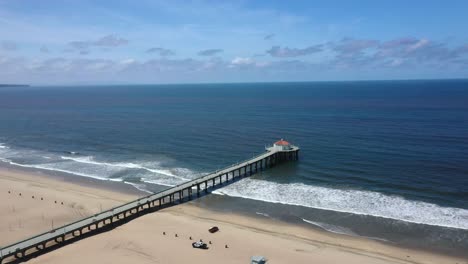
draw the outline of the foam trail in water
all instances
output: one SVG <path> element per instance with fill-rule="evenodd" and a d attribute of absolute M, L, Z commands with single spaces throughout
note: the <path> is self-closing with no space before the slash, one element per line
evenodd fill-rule
<path fill-rule="evenodd" d="M 37 150 L 17 148 L 19 149 L 11 149 L 0 142 L 0 160 L 16 166 L 62 172 L 101 180 L 126 181 L 135 182 L 135 180 L 168 186 L 173 186 L 189 180 L 198 174 L 186 168 L 168 168 L 162 167 L 158 161 L 119 162 L 102 162 L 96 159 L 92 156 L 76 156 L 77 154 L 70 156 L 57 155 L 51 152 L 46 152 Z"/>
<path fill-rule="evenodd" d="M 142 165 L 129 162 L 127 163 L 115 163 L 101 162 L 95 161 L 93 157 L 92 156 L 82 157 L 74 158 L 76 157 L 66 157 L 62 156 L 61 158 L 65 160 L 70 160 L 81 163 L 85 163 L 89 164 L 105 166 L 116 167 L 132 169 L 142 169 L 147 171 L 172 177 L 176 178 L 181 180 L 188 181 L 189 179 L 172 174 L 169 170 L 157 169 L 150 168 L 143 166 Z"/>
<path fill-rule="evenodd" d="M 124 181 L 124 183 L 131 185 L 137 189 L 144 192 L 151 194 L 152 194 L 154 193 L 150 191 L 145 188 L 144 184 L 138 184 L 130 182 Z"/>
<path fill-rule="evenodd" d="M 304 219 L 302 218 L 303 221 L 310 224 L 317 226 L 327 231 L 339 234 L 349 235 L 356 236 L 358 235 L 354 233 L 354 232 L 347 228 L 334 225 L 325 223 L 311 221 L 311 220 Z"/>
<path fill-rule="evenodd" d="M 258 215 L 260 215 L 265 217 L 270 218 L 270 215 L 266 213 L 258 212 L 255 213 Z"/>
<path fill-rule="evenodd" d="M 363 215 L 367 215 L 423 224 L 464 229 L 468 229 L 468 210 L 459 208 L 445 207 L 425 202 L 409 200 L 399 196 L 386 195 L 378 192 L 355 190 L 346 190 L 307 185 L 300 183 L 296 183 L 284 184 L 248 178 L 220 189 L 223 193 L 230 196 L 239 197 L 275 203 L 287 204 L 334 211 Z"/>
<path fill-rule="evenodd" d="M 102 180 L 123 181 L 119 179 L 111 179 L 100 177 L 95 175 L 82 173 L 74 171 L 56 168 L 50 167 L 44 166 L 46 165 L 26 164 L 22 164 L 14 162 L 8 159 L 0 158 L 0 161 L 8 163 L 11 165 L 23 167 L 28 168 L 33 168 L 45 170 L 62 172 L 70 174 L 72 174 L 80 176 L 93 178 L 101 180 Z"/>

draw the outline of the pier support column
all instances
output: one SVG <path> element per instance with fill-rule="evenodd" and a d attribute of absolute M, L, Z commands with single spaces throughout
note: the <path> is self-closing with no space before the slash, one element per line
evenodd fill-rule
<path fill-rule="evenodd" d="M 197 197 L 201 196 L 200 195 L 200 184 L 197 184 Z"/>
<path fill-rule="evenodd" d="M 205 193 L 208 193 L 207 182 L 207 181 L 204 182 L 205 186 L 205 190 L 204 188 Z"/>
<path fill-rule="evenodd" d="M 15 253 L 15 258 L 18 260 L 22 259 L 25 255 L 25 250 L 17 250 Z"/>

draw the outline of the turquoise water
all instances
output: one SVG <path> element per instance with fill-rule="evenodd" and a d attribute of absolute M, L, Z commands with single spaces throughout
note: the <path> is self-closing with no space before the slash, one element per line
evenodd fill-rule
<path fill-rule="evenodd" d="M 456 248 L 465 246 L 468 227 L 468 80 L 452 80 L 448 81 L 403 81 L 227 84 L 58 87 L 16 87 L 0 89 L 0 160 L 13 165 L 63 172 L 81 176 L 125 182 L 147 191 L 153 191 L 162 186 L 172 186 L 262 152 L 265 145 L 284 138 L 301 147 L 301 160 L 241 181 L 216 191 L 224 203 L 241 210 L 237 204 L 256 204 L 257 214 L 287 218 L 293 216 L 305 223 L 329 230 L 374 237 L 400 242 L 415 235 L 408 231 L 396 236 L 386 234 L 390 226 L 399 230 L 408 225 L 414 230 L 424 229 L 428 236 L 417 238 L 437 247 Z M 362 224 L 374 223 L 370 226 L 363 231 Z M 345 216 L 351 220 L 336 221 Z"/>

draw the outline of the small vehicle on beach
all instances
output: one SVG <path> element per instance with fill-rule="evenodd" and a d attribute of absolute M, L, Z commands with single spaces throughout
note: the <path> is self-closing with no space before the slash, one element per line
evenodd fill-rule
<path fill-rule="evenodd" d="M 214 233 L 220 230 L 219 229 L 217 226 L 214 226 L 212 227 L 208 230 L 210 233 Z"/>
<path fill-rule="evenodd" d="M 193 248 L 204 249 L 208 249 L 208 247 L 206 243 L 199 241 L 195 242 L 193 242 L 192 245 Z"/>

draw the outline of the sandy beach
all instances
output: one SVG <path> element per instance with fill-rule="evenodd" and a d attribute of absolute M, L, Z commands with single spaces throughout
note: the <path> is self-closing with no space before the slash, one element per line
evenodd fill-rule
<path fill-rule="evenodd" d="M 189 203 L 185 203 L 142 216 L 111 231 L 99 234 L 76 242 L 30 260 L 30 263 L 214 263 L 248 263 L 252 255 L 262 255 L 267 257 L 269 263 L 455 263 L 468 263 L 460 258 L 398 247 L 367 239 L 334 234 L 297 226 L 278 221 L 217 212 L 198 207 Z M 77 184 L 39 173 L 6 168 L 0 168 L 0 209 L 3 213 L 0 219 L 0 247 L 93 214 L 133 199 L 138 196 L 138 192 L 115 191 L 110 188 L 94 187 L 89 184 Z M 211 243 L 208 250 L 192 249 L 191 242 L 200 239 Z M 210 226 L 218 226 L 221 230 L 213 235 L 207 231 Z"/>

